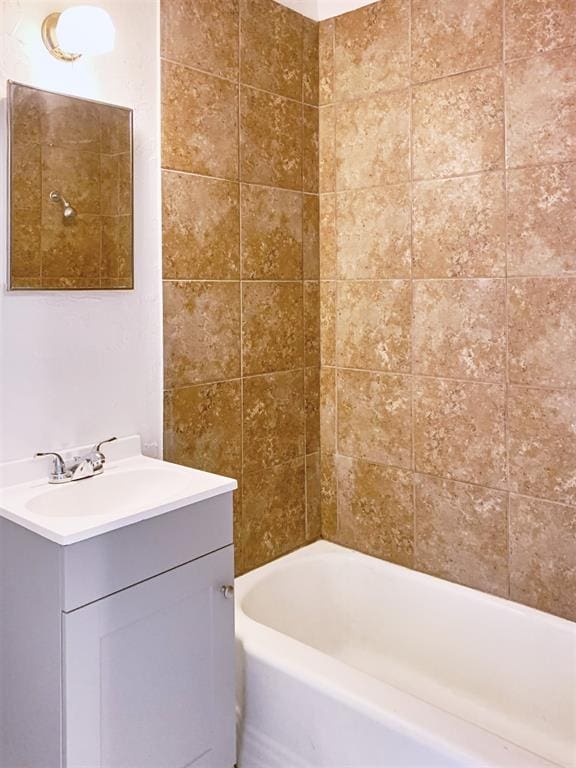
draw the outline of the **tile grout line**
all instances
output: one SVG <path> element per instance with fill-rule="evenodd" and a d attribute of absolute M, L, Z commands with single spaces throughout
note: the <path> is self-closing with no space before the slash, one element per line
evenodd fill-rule
<path fill-rule="evenodd" d="M 415 317 L 414 247 L 414 173 L 413 106 L 412 63 L 412 35 L 413 29 L 412 2 L 409 2 L 408 13 L 408 70 L 410 83 L 409 94 L 409 112 L 408 117 L 410 174 L 409 193 L 410 210 L 409 215 L 410 239 L 410 377 L 410 389 L 411 463 L 412 467 L 411 478 L 412 502 L 412 567 L 416 567 L 417 533 L 417 509 L 416 486 L 416 451 L 415 440 L 416 430 L 415 421 L 416 417 L 415 386 L 414 370 L 415 366 L 415 349 L 414 345 Z"/>
<path fill-rule="evenodd" d="M 332 358 L 335 364 L 334 385 L 334 450 L 331 473 L 334 483 L 334 501 L 336 517 L 334 535 L 339 538 L 341 526 L 340 521 L 340 500 L 338 462 L 339 450 L 338 430 L 339 410 L 339 389 L 338 385 L 339 373 L 339 368 L 337 364 L 338 319 L 338 285 L 335 281 L 334 290 L 333 322 L 334 326 L 334 347 L 332 351 Z M 333 170 L 332 174 L 334 198 L 335 275 L 339 275 L 338 258 L 338 222 L 337 187 L 336 131 L 338 115 L 336 105 L 332 103 L 331 107 L 333 111 L 330 154 L 332 158 Z M 331 97 L 333 103 L 336 95 L 336 20 L 331 26 L 331 41 L 332 45 L 331 60 L 331 76 L 332 88 Z"/>
<path fill-rule="evenodd" d="M 245 460 L 244 453 L 244 350 L 243 325 L 243 254 L 242 235 L 243 231 L 242 200 L 242 132 L 241 128 L 242 110 L 240 95 L 241 63 L 242 54 L 241 47 L 241 9 L 238 7 L 237 38 L 238 78 L 237 134 L 238 160 L 238 216 L 239 238 L 239 266 L 240 326 L 239 330 L 240 342 L 240 487 L 238 494 L 239 515 L 240 519 L 239 530 L 239 571 L 244 573 L 244 497 L 245 489 L 244 478 L 245 474 L 244 467 Z"/>
<path fill-rule="evenodd" d="M 263 88 L 241 80 L 240 68 L 240 61 L 241 47 L 239 43 L 239 59 L 238 76 L 234 78 L 215 73 L 165 56 L 161 56 L 161 60 L 167 63 L 184 69 L 191 72 L 195 72 L 210 77 L 238 86 L 238 88 L 248 88 L 254 91 L 283 99 L 299 105 L 302 104 L 309 107 L 319 108 L 318 106 L 297 98 Z"/>
<path fill-rule="evenodd" d="M 509 422 L 510 382 L 509 318 L 508 227 L 508 132 L 507 121 L 508 116 L 507 103 L 507 92 L 506 83 L 507 77 L 505 57 L 506 41 L 506 3 L 502 2 L 501 25 L 503 71 L 502 82 L 503 114 L 503 141 L 504 163 L 503 177 L 504 189 L 504 260 L 505 282 L 504 312 L 505 354 L 505 390 L 504 413 L 504 443 L 506 483 L 508 491 L 506 500 L 507 570 L 507 595 L 510 596 L 511 588 L 511 568 L 510 543 L 511 539 L 510 526 L 510 445 Z"/>
<path fill-rule="evenodd" d="M 259 187 L 285 192 L 299 193 L 303 195 L 319 196 L 326 195 L 344 195 L 357 193 L 370 190 L 406 187 L 412 184 L 421 185 L 438 183 L 446 181 L 463 179 L 494 174 L 503 173 L 505 169 L 504 165 L 495 167 L 478 169 L 465 173 L 442 176 L 432 176 L 409 178 L 399 182 L 344 188 L 337 190 L 312 192 L 301 189 L 257 182 L 211 175 L 180 168 L 173 168 L 166 166 L 161 167 L 162 173 L 173 173 L 215 181 L 219 181 L 228 183 Z M 576 155 L 572 158 L 511 166 L 507 170 L 513 172 L 576 164 Z M 327 106 L 333 107 L 336 116 L 336 104 Z"/>

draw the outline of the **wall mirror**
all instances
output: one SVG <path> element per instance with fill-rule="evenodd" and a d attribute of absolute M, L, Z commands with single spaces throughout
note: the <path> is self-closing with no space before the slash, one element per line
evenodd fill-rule
<path fill-rule="evenodd" d="M 9 265 L 8 285 L 11 290 L 64 290 L 133 289 L 133 213 L 132 110 L 79 98 L 53 93 L 11 82 L 8 87 L 9 151 Z"/>

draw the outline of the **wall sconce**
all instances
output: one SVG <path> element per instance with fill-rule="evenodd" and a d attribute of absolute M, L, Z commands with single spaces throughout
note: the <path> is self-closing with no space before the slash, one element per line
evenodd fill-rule
<path fill-rule="evenodd" d="M 60 13 L 56 12 L 49 15 L 44 19 L 42 26 L 42 38 L 46 47 L 53 56 L 62 61 L 72 62 L 84 55 L 93 55 L 110 52 L 114 47 L 115 29 L 111 17 L 105 10 L 95 6 L 82 5 L 69 8 Z"/>

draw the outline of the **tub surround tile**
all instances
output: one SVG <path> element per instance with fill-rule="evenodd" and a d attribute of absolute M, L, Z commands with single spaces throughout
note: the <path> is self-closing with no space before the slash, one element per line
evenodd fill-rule
<path fill-rule="evenodd" d="M 576 507 L 576 434 L 574 428 L 574 414 L 576 410 L 576 392 L 569 390 L 554 390 L 534 389 L 512 386 L 510 392 L 508 407 L 508 445 L 510 480 L 510 490 L 516 493 L 544 498 Z"/>
<path fill-rule="evenodd" d="M 319 245 L 320 253 L 320 278 L 324 280 L 337 278 L 337 260 L 336 207 L 336 196 L 333 194 L 323 194 L 319 196 L 319 233 L 320 241 Z"/>
<path fill-rule="evenodd" d="M 338 452 L 347 456 L 409 469 L 411 465 L 411 388 L 410 377 L 372 372 L 338 369 L 337 376 Z"/>
<path fill-rule="evenodd" d="M 409 82 L 409 0 L 387 0 L 386 2 L 374 3 L 335 18 L 334 78 L 336 100 L 344 100 L 405 87 Z"/>
<path fill-rule="evenodd" d="M 507 175 L 508 213 L 508 275 L 576 275 L 576 190 L 576 163 L 510 170 Z"/>
<path fill-rule="evenodd" d="M 191 2 L 184 0 L 161 0 L 161 56 L 165 58 L 227 78 L 234 79 L 238 77 L 238 0 L 195 0 Z"/>
<path fill-rule="evenodd" d="M 166 61 L 162 61 L 162 166 L 168 169 L 179 170 L 234 180 L 238 178 L 238 86 L 228 81 Z"/>
<path fill-rule="evenodd" d="M 506 28 L 505 51 L 506 59 L 522 58 L 554 49 L 576 45 L 576 7 L 573 0 L 506 0 L 505 30 Z"/>
<path fill-rule="evenodd" d="M 320 401 L 320 440 L 321 450 L 326 453 L 334 454 L 336 450 L 336 368 L 321 367 L 320 372 L 319 385 Z"/>
<path fill-rule="evenodd" d="M 320 224 L 320 205 L 319 196 L 307 194 L 303 196 L 303 221 L 302 225 L 303 235 L 302 253 L 303 271 L 303 276 L 305 280 L 318 280 L 320 277 L 320 234 L 319 230 Z"/>
<path fill-rule="evenodd" d="M 319 48 L 319 24 L 305 17 L 301 17 L 303 41 L 302 60 L 302 99 L 304 103 L 318 106 L 319 102 L 319 67 L 320 63 Z"/>
<path fill-rule="evenodd" d="M 237 183 L 217 180 L 169 171 L 162 171 L 163 274 L 165 279 L 208 279 L 219 280 L 239 278 L 239 195 Z"/>
<path fill-rule="evenodd" d="M 310 543 L 321 538 L 322 532 L 321 501 L 321 494 L 320 485 L 321 481 L 320 470 L 320 454 L 317 453 L 306 456 L 306 541 Z"/>
<path fill-rule="evenodd" d="M 303 138 L 302 151 L 302 187 L 305 192 L 312 193 L 319 193 L 319 112 L 318 108 L 311 106 L 303 105 L 302 122 L 303 120 L 302 131 Z"/>
<path fill-rule="evenodd" d="M 413 172 L 416 179 L 438 178 L 492 170 L 502 167 L 504 159 L 504 112 L 502 75 L 499 67 L 495 67 L 461 74 L 413 87 Z"/>
<path fill-rule="evenodd" d="M 410 282 L 405 280 L 387 281 L 350 281 L 338 283 L 336 334 L 336 363 L 339 367 L 410 373 L 411 331 L 411 291 Z"/>
<path fill-rule="evenodd" d="M 242 234 L 242 279 L 283 280 L 302 280 L 303 208 L 302 193 L 244 184 L 241 188 Z"/>
<path fill-rule="evenodd" d="M 336 344 L 336 282 L 332 281 L 320 281 L 320 348 L 321 364 L 325 366 L 335 366 Z"/>
<path fill-rule="evenodd" d="M 241 437 L 242 431 L 241 380 L 235 380 L 172 390 L 165 393 L 166 414 L 165 421 L 165 457 L 168 461 L 239 479 L 241 475 Z"/>
<path fill-rule="evenodd" d="M 503 381 L 505 372 L 506 326 L 506 288 L 504 280 L 484 279 L 454 280 L 419 281 L 414 283 L 413 333 L 414 347 L 414 372 L 419 374 L 489 381 Z"/>
<path fill-rule="evenodd" d="M 337 194 L 337 219 L 338 223 L 337 242 L 338 276 L 345 279 L 381 279 L 410 277 L 411 272 L 410 255 L 410 185 L 399 185 L 392 187 L 374 188 L 345 192 Z"/>
<path fill-rule="evenodd" d="M 304 386 L 306 433 L 306 454 L 318 453 L 320 449 L 320 369 L 317 367 L 305 368 L 304 377 Z"/>
<path fill-rule="evenodd" d="M 335 18 L 324 20 L 319 23 L 319 104 L 321 105 L 333 103 L 334 98 L 334 49 L 335 41 L 334 37 L 335 27 Z"/>
<path fill-rule="evenodd" d="M 332 541 L 336 540 L 338 526 L 337 511 L 336 484 L 336 471 L 335 456 L 329 453 L 321 452 L 320 463 L 320 491 L 321 507 L 322 529 L 322 537 Z"/>
<path fill-rule="evenodd" d="M 497 488 L 506 488 L 505 433 L 505 389 L 503 385 L 421 378 L 417 377 L 414 382 L 414 430 L 416 471 L 446 478 Z"/>
<path fill-rule="evenodd" d="M 181 387 L 208 381 L 227 380 L 240 377 L 240 284 L 236 282 L 193 282 L 176 281 L 164 283 L 164 360 L 166 388 Z"/>
<path fill-rule="evenodd" d="M 504 597 L 508 596 L 508 540 L 507 493 L 421 475 L 415 475 L 415 567 L 432 575 L 477 589 Z"/>
<path fill-rule="evenodd" d="M 306 492 L 305 468 L 304 457 L 288 463 L 258 472 L 249 472 L 244 478 L 242 493 L 243 534 L 242 543 L 244 569 L 251 570 L 305 544 L 306 540 Z"/>
<path fill-rule="evenodd" d="M 302 58 L 303 32 L 302 17 L 293 11 L 271 0 L 240 0 L 241 18 L 240 36 L 241 56 L 241 81 L 246 84 L 294 99 L 302 100 Z"/>
<path fill-rule="evenodd" d="M 576 278 L 517 278 L 509 281 L 509 377 L 511 382 L 519 384 L 550 386 L 576 386 L 576 373 L 574 362 L 576 358 Z"/>
<path fill-rule="evenodd" d="M 576 620 L 576 507 L 569 507 L 545 501 L 512 495 L 510 501 L 510 595 L 512 599 L 529 605 L 538 609 L 556 614 L 572 621 Z"/>
<path fill-rule="evenodd" d="M 378 95 L 368 99 L 343 103 L 338 106 L 336 126 L 336 143 L 337 189 L 342 190 L 373 186 L 397 184 L 409 180 L 410 165 L 409 160 L 409 92 L 407 89 Z"/>
<path fill-rule="evenodd" d="M 336 187 L 336 112 L 334 106 L 326 106 L 319 109 L 319 189 L 320 193 L 334 192 Z"/>
<path fill-rule="evenodd" d="M 306 366 L 320 366 L 320 348 L 321 344 L 320 331 L 320 285 L 318 281 L 304 281 L 304 361 Z"/>
<path fill-rule="evenodd" d="M 413 566 L 413 489 L 411 472 L 341 456 L 337 458 L 338 518 L 338 541 L 344 545 L 383 559 L 409 567 Z"/>
<path fill-rule="evenodd" d="M 303 291 L 301 282 L 244 282 L 242 286 L 242 331 L 243 375 L 247 376 L 261 373 L 299 368 L 303 368 Z"/>
<path fill-rule="evenodd" d="M 576 47 L 540 55 L 532 58 L 509 63 L 506 68 L 507 128 L 507 166 L 512 167 L 567 161 L 576 158 L 576 79 L 573 74 L 576 69 Z"/>
<path fill-rule="evenodd" d="M 504 177 L 502 172 L 491 172 L 467 177 L 418 182 L 413 185 L 413 275 L 417 278 L 494 277 L 505 276 L 505 239 L 506 225 Z"/>
<path fill-rule="evenodd" d="M 502 46 L 502 0 L 412 0 L 412 78 L 414 82 L 430 80 L 465 71 L 493 65 L 500 61 Z"/>
<path fill-rule="evenodd" d="M 241 147 L 241 176 L 243 181 L 252 183 L 297 190 L 302 190 L 302 106 L 298 103 L 280 96 L 255 90 L 241 85 L 240 101 L 241 121 L 240 139 Z"/>
<path fill-rule="evenodd" d="M 245 378 L 243 384 L 243 458 L 245 472 L 255 472 L 305 455 L 305 444 L 304 372 L 298 370 Z"/>

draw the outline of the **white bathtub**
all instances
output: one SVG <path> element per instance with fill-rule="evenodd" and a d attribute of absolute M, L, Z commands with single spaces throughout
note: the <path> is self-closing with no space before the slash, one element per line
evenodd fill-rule
<path fill-rule="evenodd" d="M 321 541 L 236 579 L 238 672 L 239 768 L 339 768 L 345 766 L 360 768 L 451 768 L 455 767 L 542 768 L 576 766 L 576 624 L 491 596 L 406 569 Z"/>

